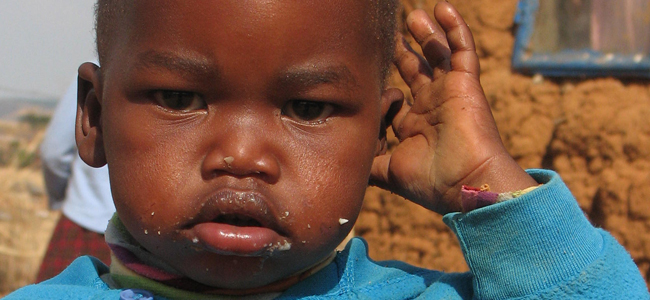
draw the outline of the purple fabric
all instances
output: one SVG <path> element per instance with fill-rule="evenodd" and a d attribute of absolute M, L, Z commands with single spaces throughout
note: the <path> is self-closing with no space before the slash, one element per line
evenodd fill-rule
<path fill-rule="evenodd" d="M 461 193 L 461 204 L 463 212 L 468 212 L 472 210 L 494 204 L 497 200 L 499 194 L 485 190 L 481 188 L 478 188 L 466 186 L 462 186 Z"/>

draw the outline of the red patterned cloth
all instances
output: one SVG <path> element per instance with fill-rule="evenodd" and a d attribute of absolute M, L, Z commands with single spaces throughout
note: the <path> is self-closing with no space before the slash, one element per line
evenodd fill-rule
<path fill-rule="evenodd" d="M 55 276 L 65 269 L 73 260 L 80 256 L 89 255 L 96 257 L 106 264 L 110 265 L 110 249 L 106 243 L 103 235 L 86 229 L 78 225 L 67 218 L 62 214 L 54 231 L 44 258 L 39 270 L 36 282 L 40 282 Z"/>

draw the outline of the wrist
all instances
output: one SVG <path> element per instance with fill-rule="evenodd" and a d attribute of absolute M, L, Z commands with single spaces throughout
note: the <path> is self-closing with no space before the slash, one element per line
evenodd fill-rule
<path fill-rule="evenodd" d="M 461 182 L 461 186 L 457 188 L 460 193 L 459 199 L 462 212 L 467 212 L 472 210 L 517 197 L 526 193 L 540 185 L 527 173 L 506 153 L 496 156 Z"/>
<path fill-rule="evenodd" d="M 461 189 L 461 204 L 462 212 L 465 213 L 470 211 L 497 203 L 520 197 L 538 188 L 541 184 L 524 189 L 511 192 L 499 193 L 492 192 L 487 184 L 480 187 L 463 186 Z"/>
<path fill-rule="evenodd" d="M 523 170 L 509 154 L 505 153 L 495 157 L 474 172 L 469 176 L 464 181 L 460 183 L 460 187 L 465 186 L 480 187 L 484 185 L 488 185 L 491 192 L 498 193 L 504 193 L 522 190 L 538 185 L 537 181 L 530 176 L 524 169 Z"/>

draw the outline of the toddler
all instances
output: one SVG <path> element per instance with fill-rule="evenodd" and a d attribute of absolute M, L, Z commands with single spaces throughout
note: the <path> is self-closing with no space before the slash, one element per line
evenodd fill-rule
<path fill-rule="evenodd" d="M 395 37 L 395 1 L 330 0 L 326 1 L 172 0 L 100 0 L 97 7 L 97 43 L 101 68 L 88 62 L 80 67 L 76 138 L 81 159 L 95 168 L 108 164 L 113 198 L 117 211 L 105 235 L 113 254 L 110 269 L 93 258 L 80 257 L 61 274 L 45 282 L 18 290 L 6 299 L 274 299 L 475 299 L 648 298 L 646 286 L 630 256 L 608 233 L 592 227 L 556 173 L 539 170 L 523 171 L 505 151 L 479 81 L 479 64 L 470 30 L 453 6 L 441 1 L 434 10 L 435 23 L 421 10 L 409 14 L 407 28 L 422 47 L 422 57 L 399 36 Z M 440 214 L 457 235 L 471 271 L 465 274 L 450 274 L 413 267 L 400 262 L 374 262 L 367 257 L 365 241 L 354 238 L 340 254 L 334 250 L 355 224 L 368 182 L 391 191 Z M 407 103 L 401 91 L 384 86 L 392 61 L 411 90 L 414 101 Z M 390 154 L 385 153 L 387 127 L 391 126 L 400 142 Z"/>

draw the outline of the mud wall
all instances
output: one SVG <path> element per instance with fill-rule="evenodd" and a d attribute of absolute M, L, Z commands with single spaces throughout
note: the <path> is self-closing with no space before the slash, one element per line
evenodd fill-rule
<path fill-rule="evenodd" d="M 650 87 L 646 80 L 629 81 L 612 78 L 582 79 L 548 79 L 517 74 L 512 71 L 510 62 L 514 40 L 513 22 L 517 0 L 450 0 L 463 15 L 473 31 L 481 62 L 481 80 L 504 141 L 509 151 L 524 168 L 546 168 L 558 171 L 573 192 L 582 208 L 593 223 L 610 231 L 630 252 L 646 280 L 650 277 Z M 441 217 L 405 200 L 375 188 L 369 188 L 364 208 L 356 227 L 357 233 L 367 239 L 370 245 L 370 256 L 376 259 L 400 259 L 415 265 L 447 271 L 466 271 L 467 267 L 454 236 L 442 222 Z M 431 13 L 436 0 L 403 0 L 404 14 L 415 8 L 422 8 Z M 393 84 L 400 86 L 400 80 L 394 79 Z"/>

